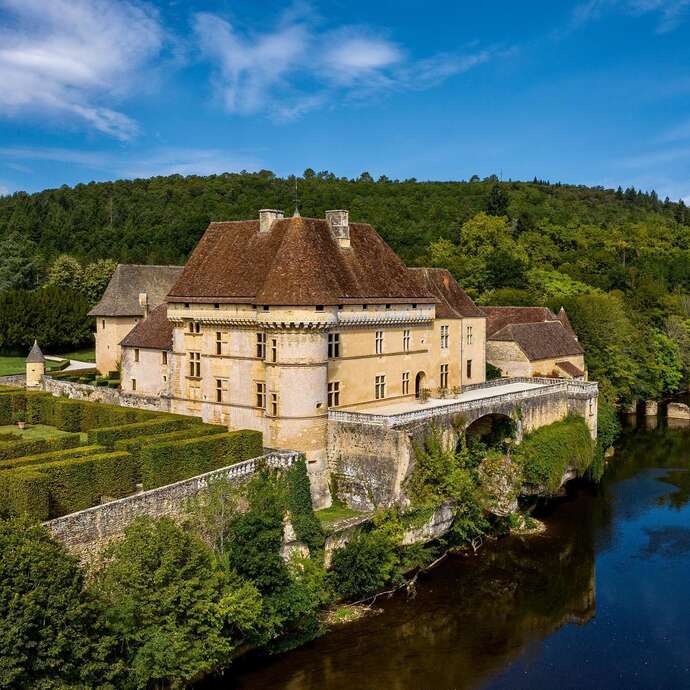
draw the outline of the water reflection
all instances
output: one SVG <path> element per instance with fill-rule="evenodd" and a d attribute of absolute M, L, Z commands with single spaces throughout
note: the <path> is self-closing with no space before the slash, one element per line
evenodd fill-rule
<path fill-rule="evenodd" d="M 512 537 L 487 546 L 478 556 L 454 557 L 421 580 L 414 601 L 397 598 L 382 604 L 383 613 L 339 629 L 306 647 L 272 659 L 248 659 L 236 666 L 228 677 L 208 684 L 205 688 L 285 688 L 291 690 L 382 688 L 409 690 L 421 688 L 584 688 L 690 688 L 690 593 L 686 585 L 690 562 L 690 433 L 684 429 L 646 429 L 644 423 L 637 429 L 629 429 L 602 486 L 596 491 L 585 485 L 570 486 L 570 495 L 549 505 L 544 514 L 549 528 L 546 536 L 527 539 Z"/>

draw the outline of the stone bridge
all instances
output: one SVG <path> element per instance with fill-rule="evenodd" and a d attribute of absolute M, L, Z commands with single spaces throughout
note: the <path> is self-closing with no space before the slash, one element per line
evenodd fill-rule
<path fill-rule="evenodd" d="M 457 397 L 430 400 L 425 403 L 414 401 L 387 403 L 359 411 L 345 409 L 329 411 L 328 428 L 328 461 L 338 497 L 355 509 L 369 510 L 393 504 L 403 498 L 403 483 L 413 468 L 414 448 L 434 427 L 440 430 L 448 447 L 454 447 L 463 433 L 483 420 L 497 417 L 510 418 L 516 423 L 518 443 L 523 434 L 574 414 L 584 417 L 594 439 L 597 434 L 598 385 L 592 382 L 543 378 L 502 379 L 464 387 Z"/>

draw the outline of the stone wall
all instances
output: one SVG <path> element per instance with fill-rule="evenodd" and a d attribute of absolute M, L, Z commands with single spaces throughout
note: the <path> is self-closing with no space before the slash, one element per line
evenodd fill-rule
<path fill-rule="evenodd" d="M 107 387 L 76 383 L 48 376 L 43 376 L 42 389 L 56 396 L 68 397 L 72 399 L 89 401 L 156 411 L 166 412 L 170 410 L 170 399 L 161 397 L 140 395 L 130 393 L 126 393 L 119 390 Z"/>
<path fill-rule="evenodd" d="M 137 494 L 54 519 L 44 523 L 53 536 L 64 543 L 68 551 L 79 555 L 85 560 L 89 560 L 96 555 L 113 539 L 120 535 L 135 518 L 146 515 L 155 518 L 166 516 L 177 517 L 184 513 L 186 501 L 207 489 L 211 481 L 221 478 L 239 482 L 243 481 L 256 472 L 257 468 L 265 461 L 270 467 L 290 467 L 301 455 L 295 452 L 274 452 L 185 480 Z"/>

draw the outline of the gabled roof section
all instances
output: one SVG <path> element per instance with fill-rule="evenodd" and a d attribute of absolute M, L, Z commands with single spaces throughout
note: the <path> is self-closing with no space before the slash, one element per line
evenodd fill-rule
<path fill-rule="evenodd" d="M 89 316 L 143 316 L 145 310 L 139 303 L 139 294 L 147 293 L 149 309 L 153 309 L 165 301 L 166 295 L 182 272 L 182 267 L 174 266 L 158 266 L 119 264 L 116 269 L 108 285 L 100 302 L 89 312 Z"/>
<path fill-rule="evenodd" d="M 551 310 L 546 307 L 524 307 L 502 306 L 483 306 L 482 309 L 487 317 L 487 324 L 486 329 L 488 337 L 499 331 L 509 324 L 528 323 L 535 323 L 549 321 L 558 321 L 557 317 Z"/>
<path fill-rule="evenodd" d="M 44 363 L 45 359 L 36 339 L 26 359 L 26 363 Z"/>
<path fill-rule="evenodd" d="M 564 327 L 568 332 L 572 334 L 572 336 L 578 339 L 577 335 L 574 330 L 572 326 L 565 310 L 562 305 L 558 314 L 558 320 L 562 323 Z"/>
<path fill-rule="evenodd" d="M 167 304 L 161 304 L 152 311 L 147 318 L 140 321 L 120 343 L 124 347 L 130 347 L 146 349 L 167 350 L 172 350 L 173 338 L 173 323 L 167 319 Z"/>
<path fill-rule="evenodd" d="M 437 299 L 436 312 L 436 318 L 443 319 L 478 318 L 484 318 L 484 314 L 460 286 L 452 275 L 447 269 L 439 268 L 410 268 L 409 270 L 422 289 L 428 291 Z"/>
<path fill-rule="evenodd" d="M 334 237 L 326 220 L 297 217 L 275 220 L 268 231 L 260 232 L 258 221 L 218 222 L 211 223 L 167 297 L 169 302 L 181 301 L 198 302 L 206 301 L 255 303 L 265 305 L 324 305 L 344 303 L 396 302 L 408 301 L 432 303 L 436 300 L 429 292 L 418 285 L 402 261 L 369 224 L 349 223 L 351 247 L 341 248 Z"/>
<path fill-rule="evenodd" d="M 584 354 L 584 350 L 573 336 L 567 332 L 559 320 L 534 323 L 517 323 L 509 324 L 487 338 L 488 340 L 497 341 L 515 341 L 531 362 L 532 361 L 578 355 Z"/>

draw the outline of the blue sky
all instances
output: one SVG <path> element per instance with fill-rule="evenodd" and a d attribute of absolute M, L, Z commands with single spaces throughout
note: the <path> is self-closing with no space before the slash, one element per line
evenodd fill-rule
<path fill-rule="evenodd" d="M 300 173 L 308 167 L 354 178 L 363 171 L 395 178 L 466 179 L 474 174 L 611 186 L 630 185 L 690 201 L 690 0 L 583 0 L 579 2 L 495 2 L 304 0 L 291 3 L 272 1 L 0 0 L 0 193 L 103 180 L 174 173 L 195 174 L 268 168 L 281 175 Z"/>

